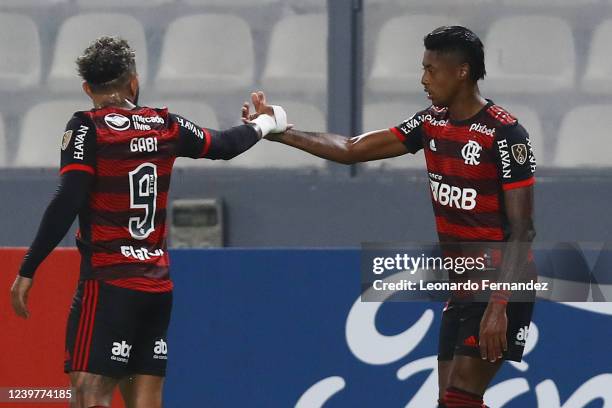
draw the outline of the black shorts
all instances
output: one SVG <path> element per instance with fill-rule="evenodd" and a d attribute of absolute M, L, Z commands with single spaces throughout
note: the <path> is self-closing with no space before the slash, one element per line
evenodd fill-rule
<path fill-rule="evenodd" d="M 438 361 L 445 361 L 452 360 L 454 355 L 465 355 L 480 358 L 479 340 L 480 324 L 488 303 L 477 302 L 471 303 L 457 303 L 451 302 L 444 309 L 440 330 L 438 353 Z M 503 359 L 519 362 L 521 361 L 534 307 L 534 302 L 509 302 L 506 311 L 508 321 L 507 338 L 508 350 L 503 353 Z"/>
<path fill-rule="evenodd" d="M 165 376 L 167 357 L 167 333 L 172 305 L 172 292 L 151 293 L 118 287 L 97 280 L 86 280 L 80 282 L 73 300 L 67 324 L 64 372 L 81 371 L 117 378 L 138 374 Z"/>

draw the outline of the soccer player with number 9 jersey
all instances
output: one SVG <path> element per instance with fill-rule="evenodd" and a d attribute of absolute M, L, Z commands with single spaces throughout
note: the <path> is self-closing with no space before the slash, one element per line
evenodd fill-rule
<path fill-rule="evenodd" d="M 286 117 L 280 108 L 260 119 L 223 131 L 218 131 L 202 127 L 163 108 L 138 106 L 139 86 L 134 53 L 124 39 L 101 37 L 90 45 L 77 62 L 84 90 L 94 103 L 94 109 L 74 113 L 61 138 L 61 181 L 57 192 L 46 211 L 35 239 L 27 253 L 12 289 L 12 304 L 18 316 L 27 317 L 26 299 L 37 267 L 60 241 L 78 214 L 79 226 L 76 240 L 81 257 L 80 280 L 67 323 L 64 371 L 68 373 L 75 391 L 76 407 L 109 407 L 114 387 L 119 384 L 127 406 L 152 408 L 161 407 L 161 395 L 168 353 L 167 332 L 171 311 L 173 286 L 169 274 L 166 219 L 168 194 L 173 164 L 177 157 L 229 160 L 247 150 L 270 131 L 286 130 Z"/>

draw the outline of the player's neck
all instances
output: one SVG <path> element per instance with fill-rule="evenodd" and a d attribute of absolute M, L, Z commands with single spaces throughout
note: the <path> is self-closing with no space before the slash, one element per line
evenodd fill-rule
<path fill-rule="evenodd" d="M 99 95 L 93 99 L 94 106 L 96 109 L 100 109 L 113 106 L 125 109 L 133 109 L 137 106 L 126 96 L 118 93 L 112 93 L 114 94 Z"/>
<path fill-rule="evenodd" d="M 481 96 L 477 87 L 460 93 L 448 107 L 449 115 L 451 120 L 458 121 L 469 119 L 475 115 L 487 104 L 487 100 Z"/>

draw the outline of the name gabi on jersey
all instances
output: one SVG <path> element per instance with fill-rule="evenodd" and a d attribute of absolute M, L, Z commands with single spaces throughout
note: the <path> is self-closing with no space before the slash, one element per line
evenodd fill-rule
<path fill-rule="evenodd" d="M 89 129 L 87 126 L 81 125 L 79 129 L 75 138 L 74 147 L 73 158 L 77 160 L 84 160 L 84 145 L 85 137 Z"/>
<path fill-rule="evenodd" d="M 130 148 L 131 152 L 154 152 L 158 151 L 158 141 L 156 137 L 147 137 L 145 138 L 134 138 L 130 140 Z"/>
<path fill-rule="evenodd" d="M 430 183 L 433 200 L 441 205 L 466 210 L 471 210 L 475 208 L 476 204 L 477 190 L 470 188 L 461 188 L 440 182 L 441 181 L 430 180 Z"/>
<path fill-rule="evenodd" d="M 133 126 L 135 130 L 151 130 L 150 124 L 165 124 L 164 119 L 159 116 L 150 116 L 132 115 Z"/>
<path fill-rule="evenodd" d="M 132 258 L 140 260 L 149 260 L 153 257 L 161 257 L 164 253 L 164 251 L 160 249 L 156 249 L 155 251 L 151 252 L 146 248 L 142 247 L 140 249 L 136 249 L 132 246 L 121 246 L 121 252 L 124 257 L 128 258 Z"/>
<path fill-rule="evenodd" d="M 189 130 L 201 139 L 204 139 L 204 134 L 203 130 L 199 128 L 192 123 L 180 117 L 176 118 L 180 126 L 184 128 Z"/>

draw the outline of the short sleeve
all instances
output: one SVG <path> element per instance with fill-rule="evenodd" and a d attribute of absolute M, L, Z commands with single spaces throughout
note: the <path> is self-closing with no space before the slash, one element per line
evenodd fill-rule
<path fill-rule="evenodd" d="M 205 157 L 209 150 L 211 145 L 211 135 L 209 130 L 199 126 L 179 115 L 174 114 L 170 114 L 170 119 L 178 124 L 178 143 L 177 156 L 181 157 L 200 158 Z"/>
<path fill-rule="evenodd" d="M 399 140 L 404 144 L 410 153 L 415 153 L 423 148 L 423 124 L 427 115 L 427 111 L 421 111 L 396 126 L 389 129 L 390 131 L 394 133 Z"/>
<path fill-rule="evenodd" d="M 66 127 L 61 142 L 61 154 L 60 175 L 70 171 L 84 171 L 91 174 L 95 174 L 96 148 L 96 134 L 95 129 L 91 121 L 83 115 L 77 113 L 71 118 Z"/>
<path fill-rule="evenodd" d="M 497 165 L 500 178 L 504 190 L 529 186 L 535 183 L 536 160 L 527 131 L 518 122 L 516 124 L 502 127 L 497 129 L 496 138 L 494 147 L 496 155 Z"/>

